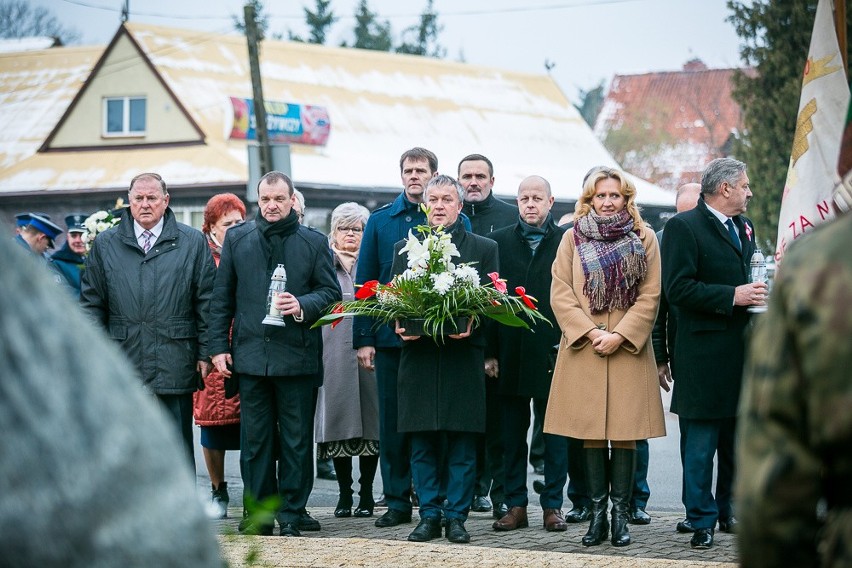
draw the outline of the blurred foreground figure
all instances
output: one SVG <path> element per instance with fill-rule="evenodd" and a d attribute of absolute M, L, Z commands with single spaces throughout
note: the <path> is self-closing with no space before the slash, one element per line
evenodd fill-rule
<path fill-rule="evenodd" d="M 852 566 L 852 413 L 848 412 L 852 404 L 852 253 L 852 215 L 847 214 L 796 243 L 785 256 L 769 302 L 769 311 L 759 318 L 746 367 L 736 465 L 741 470 L 736 489 L 741 528 L 739 543 L 742 566 Z"/>
<path fill-rule="evenodd" d="M 4 363 L 4 380 L 0 382 L 0 476 L 5 486 L 0 495 L 0 547 L 3 566 L 221 566 L 216 542 L 196 496 L 194 481 L 181 458 L 182 450 L 173 428 L 142 387 L 118 349 L 92 326 L 64 294 L 57 294 L 52 280 L 18 247 L 0 238 L 0 255 L 16 268 L 0 272 L 0 358 Z M 61 322 L 48 334 L 44 333 L 45 322 Z"/>

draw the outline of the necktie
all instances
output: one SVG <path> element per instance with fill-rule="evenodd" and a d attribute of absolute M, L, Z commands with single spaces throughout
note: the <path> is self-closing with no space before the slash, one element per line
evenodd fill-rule
<path fill-rule="evenodd" d="M 147 254 L 151 248 L 152 244 L 151 240 L 153 236 L 152 232 L 148 230 L 144 230 L 142 234 L 144 238 L 143 245 L 142 244 L 143 251 Z"/>
<path fill-rule="evenodd" d="M 725 224 L 727 226 L 731 239 L 733 243 L 737 248 L 737 249 L 742 250 L 741 242 L 736 228 L 732 220 L 733 219 L 728 219 Z"/>

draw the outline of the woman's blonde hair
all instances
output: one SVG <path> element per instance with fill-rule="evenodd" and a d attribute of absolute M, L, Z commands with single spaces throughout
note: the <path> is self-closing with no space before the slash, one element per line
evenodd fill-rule
<path fill-rule="evenodd" d="M 620 192 L 626 199 L 626 210 L 633 219 L 635 230 L 641 229 L 645 224 L 641 217 L 636 200 L 636 187 L 627 177 L 625 173 L 617 169 L 604 166 L 595 166 L 584 176 L 582 193 L 575 206 L 574 220 L 586 215 L 593 210 L 592 201 L 596 191 L 596 184 L 600 181 L 606 179 L 613 179 L 620 183 Z"/>

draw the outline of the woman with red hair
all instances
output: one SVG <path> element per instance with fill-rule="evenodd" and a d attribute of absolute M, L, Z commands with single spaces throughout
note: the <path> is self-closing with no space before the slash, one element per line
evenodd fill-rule
<path fill-rule="evenodd" d="M 224 467 L 226 450 L 240 450 L 240 408 L 239 397 L 235 394 L 230 398 L 226 396 L 224 380 L 218 371 L 212 370 L 204 381 L 205 389 L 194 392 L 193 405 L 193 412 L 196 424 L 201 427 L 201 444 L 212 488 L 209 515 L 214 518 L 226 518 L 229 499 L 226 482 L 224 478 Z M 243 222 L 246 214 L 246 208 L 240 198 L 230 192 L 213 196 L 205 206 L 202 230 L 206 237 L 217 266 L 219 265 L 222 244 L 228 229 Z"/>

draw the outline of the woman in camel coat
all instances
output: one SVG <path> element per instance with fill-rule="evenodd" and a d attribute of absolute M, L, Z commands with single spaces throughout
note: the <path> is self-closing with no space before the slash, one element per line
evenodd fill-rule
<path fill-rule="evenodd" d="M 597 545 L 607 537 L 606 507 L 608 497 L 612 498 L 612 542 L 616 547 L 630 544 L 627 515 L 635 463 L 635 440 L 665 436 L 665 426 L 656 365 L 651 344 L 651 334 L 659 302 L 661 265 L 656 237 L 652 229 L 642 221 L 635 203 L 636 189 L 619 170 L 601 167 L 587 173 L 582 196 L 576 206 L 574 227 L 564 235 L 552 268 L 551 306 L 562 332 L 559 353 L 551 387 L 544 427 L 545 432 L 584 440 L 585 465 L 593 511 L 589 532 L 583 538 L 584 546 Z M 608 452 L 607 441 L 612 443 L 612 455 Z"/>

